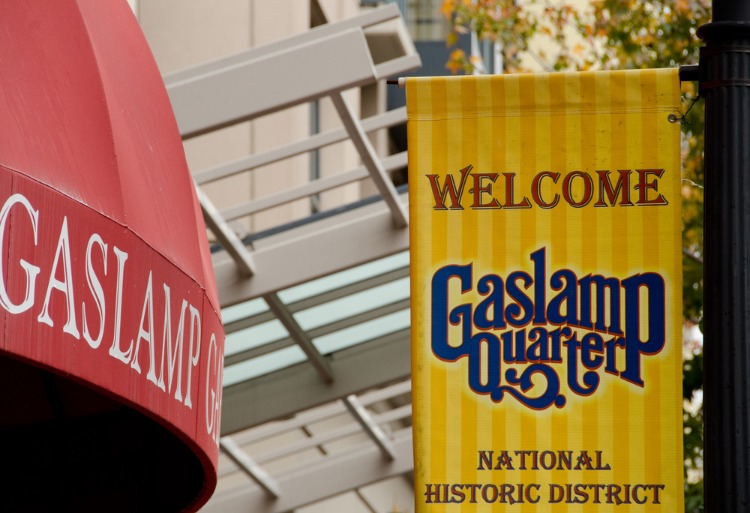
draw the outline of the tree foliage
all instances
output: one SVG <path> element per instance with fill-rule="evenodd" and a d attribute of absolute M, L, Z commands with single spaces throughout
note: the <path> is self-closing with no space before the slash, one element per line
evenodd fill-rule
<path fill-rule="evenodd" d="M 674 67 L 698 62 L 699 42 L 696 35 L 697 28 L 710 20 L 710 0 L 593 0 L 585 10 L 550 0 L 444 0 L 441 11 L 451 22 L 452 30 L 447 39 L 448 46 L 455 46 L 459 37 L 473 32 L 478 40 L 491 41 L 502 49 L 505 72 L 529 71 L 534 67 L 550 70 L 575 69 L 579 70 Z M 704 113 L 695 84 L 687 82 L 683 84 L 684 100 L 683 104 L 682 183 L 683 301 L 685 326 L 702 326 L 703 284 L 703 149 Z M 684 429 L 684 450 L 688 479 L 685 492 L 685 512 L 702 512 L 702 482 L 695 470 L 701 466 L 703 442 L 703 421 L 701 399 L 702 350 L 700 343 L 688 346 L 683 367 Z M 476 56 L 468 56 L 458 49 L 453 51 L 447 66 L 453 72 L 475 73 L 480 64 Z M 539 38 L 546 38 L 546 44 L 539 44 Z M 538 47 L 552 48 L 544 53 Z"/>
<path fill-rule="evenodd" d="M 474 32 L 480 41 L 489 41 L 500 44 L 504 49 L 503 53 L 507 69 L 516 70 L 520 67 L 520 58 L 523 53 L 529 51 L 529 44 L 540 28 L 540 18 L 530 11 L 516 4 L 515 0 L 445 0 L 442 6 L 442 13 L 451 20 L 452 29 L 447 38 L 447 46 L 455 46 L 462 35 Z M 483 65 L 479 57 L 466 55 L 462 49 L 456 48 L 451 54 L 447 67 L 454 73 L 459 71 L 472 72 L 476 69 L 482 69 Z"/>

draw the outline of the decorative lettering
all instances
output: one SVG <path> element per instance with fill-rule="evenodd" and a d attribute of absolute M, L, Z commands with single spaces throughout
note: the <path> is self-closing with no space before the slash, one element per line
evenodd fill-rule
<path fill-rule="evenodd" d="M 622 279 L 591 274 L 579 277 L 573 270 L 563 269 L 548 273 L 546 248 L 542 248 L 529 255 L 533 264 L 529 272 L 521 270 L 510 272 L 506 278 L 491 274 L 475 278 L 472 264 L 451 264 L 437 270 L 432 277 L 432 352 L 440 360 L 453 363 L 465 357 L 468 369 L 467 384 L 471 390 L 498 403 L 509 396 L 528 408 L 542 410 L 553 405 L 560 409 L 567 403 L 565 388 L 578 396 L 591 396 L 600 387 L 602 370 L 640 388 L 644 386 L 643 357 L 659 354 L 665 345 L 665 284 L 662 276 L 652 272 L 639 273 Z M 473 292 L 482 299 L 475 303 L 460 299 Z M 559 371 L 564 365 L 566 382 L 561 379 Z M 460 294 L 456 293 L 452 283 L 460 286 Z M 641 308 L 644 300 L 649 308 Z"/>

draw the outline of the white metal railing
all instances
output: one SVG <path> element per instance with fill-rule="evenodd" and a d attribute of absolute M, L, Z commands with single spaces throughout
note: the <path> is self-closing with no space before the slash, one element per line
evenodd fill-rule
<path fill-rule="evenodd" d="M 256 465 L 263 465 L 306 450 L 324 445 L 353 435 L 366 433 L 359 419 L 352 418 L 351 421 L 313 435 L 307 435 L 293 442 L 281 443 L 272 439 L 283 440 L 285 434 L 340 416 L 350 410 L 342 400 L 309 411 L 303 412 L 288 420 L 270 423 L 263 426 L 235 434 L 230 437 L 223 437 L 223 441 L 230 440 L 235 455 L 244 447 L 265 443 L 268 448 L 259 450 L 251 456 Z M 363 408 L 372 406 L 410 393 L 411 385 L 409 380 L 357 396 L 349 396 Z M 373 426 L 387 438 L 386 432 L 391 430 L 382 427 L 394 422 L 402 422 L 407 428 L 410 424 L 411 414 L 411 404 L 407 404 L 378 413 L 367 410 Z M 223 460 L 219 468 L 219 476 L 223 477 L 242 470 L 233 457 L 231 461 Z"/>
<path fill-rule="evenodd" d="M 228 222 L 370 177 L 388 206 L 396 228 L 408 225 L 406 210 L 390 179 L 390 172 L 406 165 L 405 153 L 382 160 L 376 153 L 365 134 L 405 122 L 405 109 L 379 114 L 363 121 L 357 118 L 341 94 L 346 89 L 376 82 L 396 73 L 402 73 L 419 66 L 420 62 L 395 5 L 388 5 L 341 22 L 320 26 L 303 34 L 170 74 L 164 78 L 183 138 L 188 138 L 316 99 L 330 96 L 343 123 L 343 129 L 314 135 L 309 138 L 195 173 L 196 184 L 201 185 L 321 148 L 345 140 L 351 140 L 362 159 L 363 167 L 308 183 L 271 196 L 253 199 L 227 209 L 216 208 L 205 194 L 199 194 L 207 224 L 235 262 L 241 273 L 248 277 L 260 272 L 249 250 L 242 250 L 239 236 L 231 231 Z M 402 53 L 382 62 L 374 63 L 366 38 L 365 28 L 389 22 Z"/>
<path fill-rule="evenodd" d="M 367 133 L 403 123 L 406 117 L 404 109 L 378 114 L 364 120 L 359 120 L 341 93 L 346 89 L 376 82 L 392 74 L 405 72 L 419 65 L 419 58 L 407 34 L 397 7 L 389 5 L 341 22 L 321 26 L 303 34 L 174 73 L 164 78 L 182 137 L 188 138 L 323 97 L 331 98 L 343 128 L 313 135 L 308 138 L 195 173 L 197 194 L 207 225 L 234 263 L 235 273 L 229 278 L 235 286 L 259 282 L 258 275 L 275 276 L 277 268 L 267 270 L 256 258 L 254 248 L 246 245 L 229 222 L 370 177 L 389 209 L 392 231 L 408 226 L 408 216 L 405 204 L 393 185 L 389 173 L 406 165 L 406 152 L 381 158 L 372 146 Z M 344 140 L 352 141 L 362 162 L 362 167 L 314 180 L 269 196 L 248 200 L 228 208 L 216 206 L 202 188 L 208 183 L 242 173 L 250 173 L 256 168 L 319 149 Z M 330 383 L 335 380 L 330 364 L 313 343 L 310 335 L 299 324 L 290 308 L 278 296 L 279 287 L 265 287 L 253 297 L 260 297 L 306 356 L 324 382 Z M 367 28 L 387 21 L 403 52 L 376 63 L 372 57 L 365 32 Z M 230 289 L 220 284 L 220 291 Z"/>

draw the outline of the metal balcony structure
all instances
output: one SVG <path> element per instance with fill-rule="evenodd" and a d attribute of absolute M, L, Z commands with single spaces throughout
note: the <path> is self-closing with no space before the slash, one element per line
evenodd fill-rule
<path fill-rule="evenodd" d="M 383 154 L 372 145 L 370 135 L 405 122 L 405 109 L 378 112 L 361 120 L 345 95 L 346 90 L 375 85 L 421 64 L 396 5 L 389 5 L 292 37 L 164 76 L 182 137 L 188 139 L 309 102 L 329 97 L 341 122 L 339 128 L 320 132 L 286 145 L 255 153 L 208 169 L 193 169 L 196 190 L 214 246 L 214 266 L 227 335 L 225 360 L 220 475 L 217 491 L 204 512 L 289 512 L 351 490 L 367 505 L 368 488 L 387 478 L 405 479 L 406 488 L 412 467 L 409 335 L 408 211 L 406 193 L 395 186 L 391 174 L 406 167 L 406 153 Z M 253 171 L 265 165 L 312 152 L 348 140 L 357 152 L 361 164 L 265 197 L 255 197 L 240 204 L 225 205 L 206 191 L 212 182 Z M 368 178 L 378 195 L 339 205 L 336 210 L 276 226 L 249 237 L 237 230 L 237 220 Z M 370 503 L 369 511 L 382 511 Z M 401 501 L 405 512 L 412 506 Z"/>

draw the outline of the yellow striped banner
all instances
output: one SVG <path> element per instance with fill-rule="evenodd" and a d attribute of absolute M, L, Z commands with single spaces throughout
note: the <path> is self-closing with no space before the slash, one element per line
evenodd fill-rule
<path fill-rule="evenodd" d="M 673 116 L 680 116 L 680 89 L 677 70 L 627 71 L 407 79 L 412 288 L 412 346 L 416 512 L 679 512 L 683 510 L 681 375 L 680 129 Z"/>

